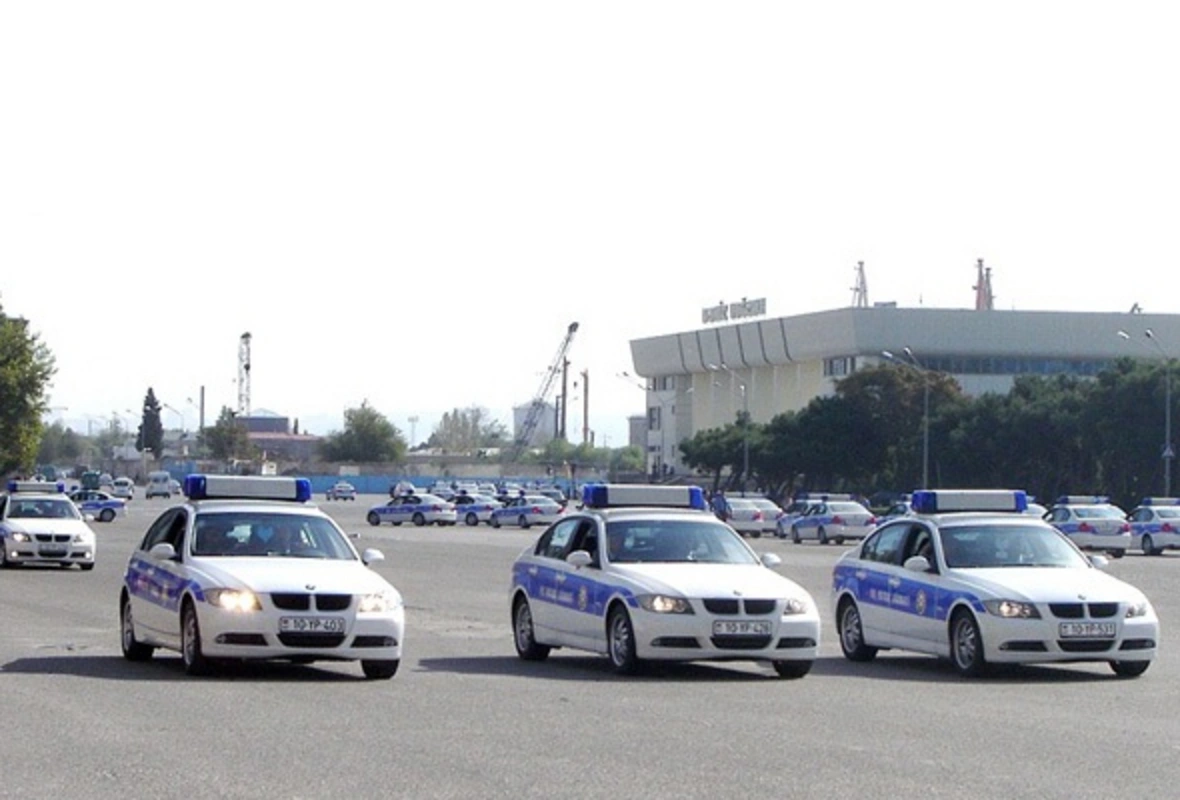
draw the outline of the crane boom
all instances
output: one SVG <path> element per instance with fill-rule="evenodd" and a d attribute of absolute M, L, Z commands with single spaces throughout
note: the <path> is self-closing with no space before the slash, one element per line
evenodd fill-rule
<path fill-rule="evenodd" d="M 549 393 L 557 376 L 562 370 L 565 358 L 578 327 L 578 322 L 571 322 L 555 356 L 546 370 L 541 385 L 531 401 L 526 418 L 515 441 L 512 456 L 513 461 L 517 460 L 529 444 L 540 420 Z"/>

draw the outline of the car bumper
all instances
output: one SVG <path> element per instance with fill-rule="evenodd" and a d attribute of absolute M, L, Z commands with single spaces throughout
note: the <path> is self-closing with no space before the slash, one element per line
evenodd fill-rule
<path fill-rule="evenodd" d="M 1148 532 L 1146 535 L 1150 536 L 1153 549 L 1180 549 L 1180 533 L 1156 532 Z M 1132 548 L 1141 549 L 1143 534 L 1133 536 Z"/>
<path fill-rule="evenodd" d="M 814 661 L 818 654 L 821 624 L 818 614 L 814 612 L 772 619 L 770 635 L 714 636 L 714 621 L 746 621 L 747 617 L 725 617 L 708 614 L 660 614 L 632 609 L 633 621 L 636 637 L 636 653 L 639 658 L 654 660 L 733 660 Z"/>
<path fill-rule="evenodd" d="M 999 663 L 1037 663 L 1091 661 L 1142 661 L 1155 659 L 1160 633 L 1158 620 L 1153 614 L 1138 618 L 1102 620 L 1115 623 L 1115 636 L 1105 638 L 1065 638 L 1061 637 L 1063 623 L 1074 622 L 1055 618 L 1035 620 L 1004 620 L 986 614 L 979 619 L 986 660 Z M 1100 620 L 1077 620 L 1083 622 Z"/>
<path fill-rule="evenodd" d="M 252 659 L 313 658 L 325 660 L 392 660 L 401 658 L 404 632 L 404 606 L 388 613 L 358 614 L 334 614 L 326 611 L 318 614 L 282 613 L 234 613 L 202 604 L 198 619 L 201 629 L 201 644 L 204 655 L 215 658 Z M 343 633 L 318 633 L 302 631 L 280 632 L 280 617 L 311 619 L 343 616 L 346 628 Z"/>
<path fill-rule="evenodd" d="M 1067 536 L 1079 547 L 1084 549 L 1105 551 L 1116 550 L 1126 550 L 1132 548 L 1132 535 L 1128 532 L 1120 534 L 1072 533 Z"/>
<path fill-rule="evenodd" d="M 94 564 L 96 547 L 92 544 L 82 544 L 72 543 L 59 550 L 54 550 L 35 542 L 28 543 L 6 540 L 4 543 L 6 560 L 10 563 L 17 564 L 43 563 L 48 564 Z"/>

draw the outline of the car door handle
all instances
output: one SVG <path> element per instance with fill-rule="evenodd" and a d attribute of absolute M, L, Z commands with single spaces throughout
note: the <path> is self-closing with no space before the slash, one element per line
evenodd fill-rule
<path fill-rule="evenodd" d="M 897 577 L 892 577 L 888 579 L 888 585 L 892 588 L 898 588 L 901 584 L 901 579 Z"/>

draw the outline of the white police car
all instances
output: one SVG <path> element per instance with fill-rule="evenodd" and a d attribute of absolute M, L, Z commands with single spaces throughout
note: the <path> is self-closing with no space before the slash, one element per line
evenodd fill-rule
<path fill-rule="evenodd" d="M 328 501 L 338 500 L 343 501 L 355 501 L 358 493 L 352 484 L 345 481 L 338 481 L 326 490 L 325 496 Z"/>
<path fill-rule="evenodd" d="M 874 514 L 858 502 L 850 500 L 830 500 L 818 502 L 811 506 L 791 523 L 790 534 L 792 541 L 797 544 L 806 539 L 814 539 L 823 545 L 832 542 L 840 545 L 847 539 L 862 539 L 871 531 L 878 522 Z"/>
<path fill-rule="evenodd" d="M 1123 510 L 1111 504 L 1107 496 L 1083 496 L 1070 495 L 1060 497 L 1044 516 L 1045 520 L 1067 536 L 1082 549 L 1102 551 L 1115 558 L 1121 558 L 1132 545 L 1131 528 Z"/>
<path fill-rule="evenodd" d="M 1142 674 L 1156 655 L 1160 631 L 1155 611 L 1141 591 L 1101 571 L 1108 561 L 1100 554 L 1087 558 L 1072 541 L 1045 522 L 1022 512 L 1027 498 L 1022 491 L 916 491 L 913 496 L 914 516 L 885 521 L 863 543 L 842 555 L 833 569 L 833 606 L 843 654 L 852 661 L 870 661 L 880 649 L 897 648 L 948 657 L 959 673 L 977 676 L 991 663 L 1106 661 L 1117 675 L 1130 677 Z"/>
<path fill-rule="evenodd" d="M 514 525 L 526 529 L 534 525 L 550 525 L 563 515 L 565 509 L 556 501 L 542 495 L 519 495 L 507 498 L 502 506 L 493 510 L 489 518 L 490 525 L 495 528 Z"/>
<path fill-rule="evenodd" d="M 477 526 L 482 522 L 490 524 L 492 513 L 504 504 L 492 497 L 479 494 L 470 494 L 461 489 L 453 500 L 456 510 L 457 517 L 461 519 L 469 526 Z"/>
<path fill-rule="evenodd" d="M 565 514 L 513 563 L 509 602 L 516 650 L 523 660 L 543 660 L 553 648 L 569 647 L 607 655 L 617 673 L 635 673 L 646 660 L 752 660 L 770 662 L 781 677 L 798 678 L 809 673 L 819 648 L 820 622 L 814 601 L 802 587 L 772 570 L 782 562 L 775 554 L 757 555 L 739 534 L 708 512 L 701 488 L 597 484 L 583 487 L 583 510 Z"/>
<path fill-rule="evenodd" d="M 28 481 L 9 481 L 6 494 L 0 496 L 0 567 L 28 564 L 55 564 L 66 567 L 76 563 L 84 572 L 94 569 L 96 553 L 96 539 L 83 514 L 64 492 L 64 483 Z"/>
<path fill-rule="evenodd" d="M 377 526 L 384 522 L 391 522 L 395 527 L 407 521 L 419 527 L 435 523 L 440 526 L 456 524 L 457 516 L 455 504 L 431 494 L 411 493 L 397 496 L 385 503 L 371 507 L 366 518 L 370 525 Z"/>
<path fill-rule="evenodd" d="M 1129 513 L 1128 518 L 1131 529 L 1132 546 L 1141 550 L 1145 555 L 1160 555 L 1166 549 L 1180 549 L 1180 498 L 1147 497 L 1143 499 L 1140 504 Z"/>
<path fill-rule="evenodd" d="M 125 512 L 126 501 L 99 490 L 77 489 L 69 494 L 69 499 L 75 503 L 83 515 L 91 515 L 99 522 L 112 522 L 116 516 Z"/>
<path fill-rule="evenodd" d="M 188 501 L 164 511 L 153 523 L 129 559 L 119 599 L 122 651 L 127 660 L 148 660 L 156 647 L 180 651 L 186 673 L 205 674 L 217 660 L 283 659 L 303 663 L 319 660 L 359 660 L 366 678 L 392 678 L 400 664 L 404 632 L 404 603 L 397 590 L 368 566 L 383 559 L 381 551 L 370 549 L 359 556 L 347 537 L 327 514 L 306 502 L 311 496 L 310 481 L 296 478 L 189 475 L 184 486 Z"/>
<path fill-rule="evenodd" d="M 776 535 L 780 538 L 787 538 L 790 534 L 790 528 L 794 521 L 803 515 L 817 503 L 830 500 L 838 500 L 845 501 L 854 499 L 851 494 L 826 492 L 800 492 L 795 495 L 776 518 Z"/>

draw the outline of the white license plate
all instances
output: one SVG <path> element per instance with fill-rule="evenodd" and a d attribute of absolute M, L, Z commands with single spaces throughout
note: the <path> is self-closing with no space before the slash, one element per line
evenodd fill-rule
<path fill-rule="evenodd" d="M 40 555 L 45 556 L 63 556 L 67 554 L 68 548 L 61 546 L 42 546 L 39 550 Z"/>
<path fill-rule="evenodd" d="M 1059 626 L 1059 637 L 1064 638 L 1114 638 L 1116 633 L 1116 624 L 1111 622 L 1061 622 Z"/>
<path fill-rule="evenodd" d="M 345 619 L 341 617 L 279 617 L 279 632 L 338 633 L 345 633 Z"/>
<path fill-rule="evenodd" d="M 739 621 L 719 620 L 713 622 L 713 635 L 769 635 L 771 631 L 771 623 L 767 621 Z"/>

